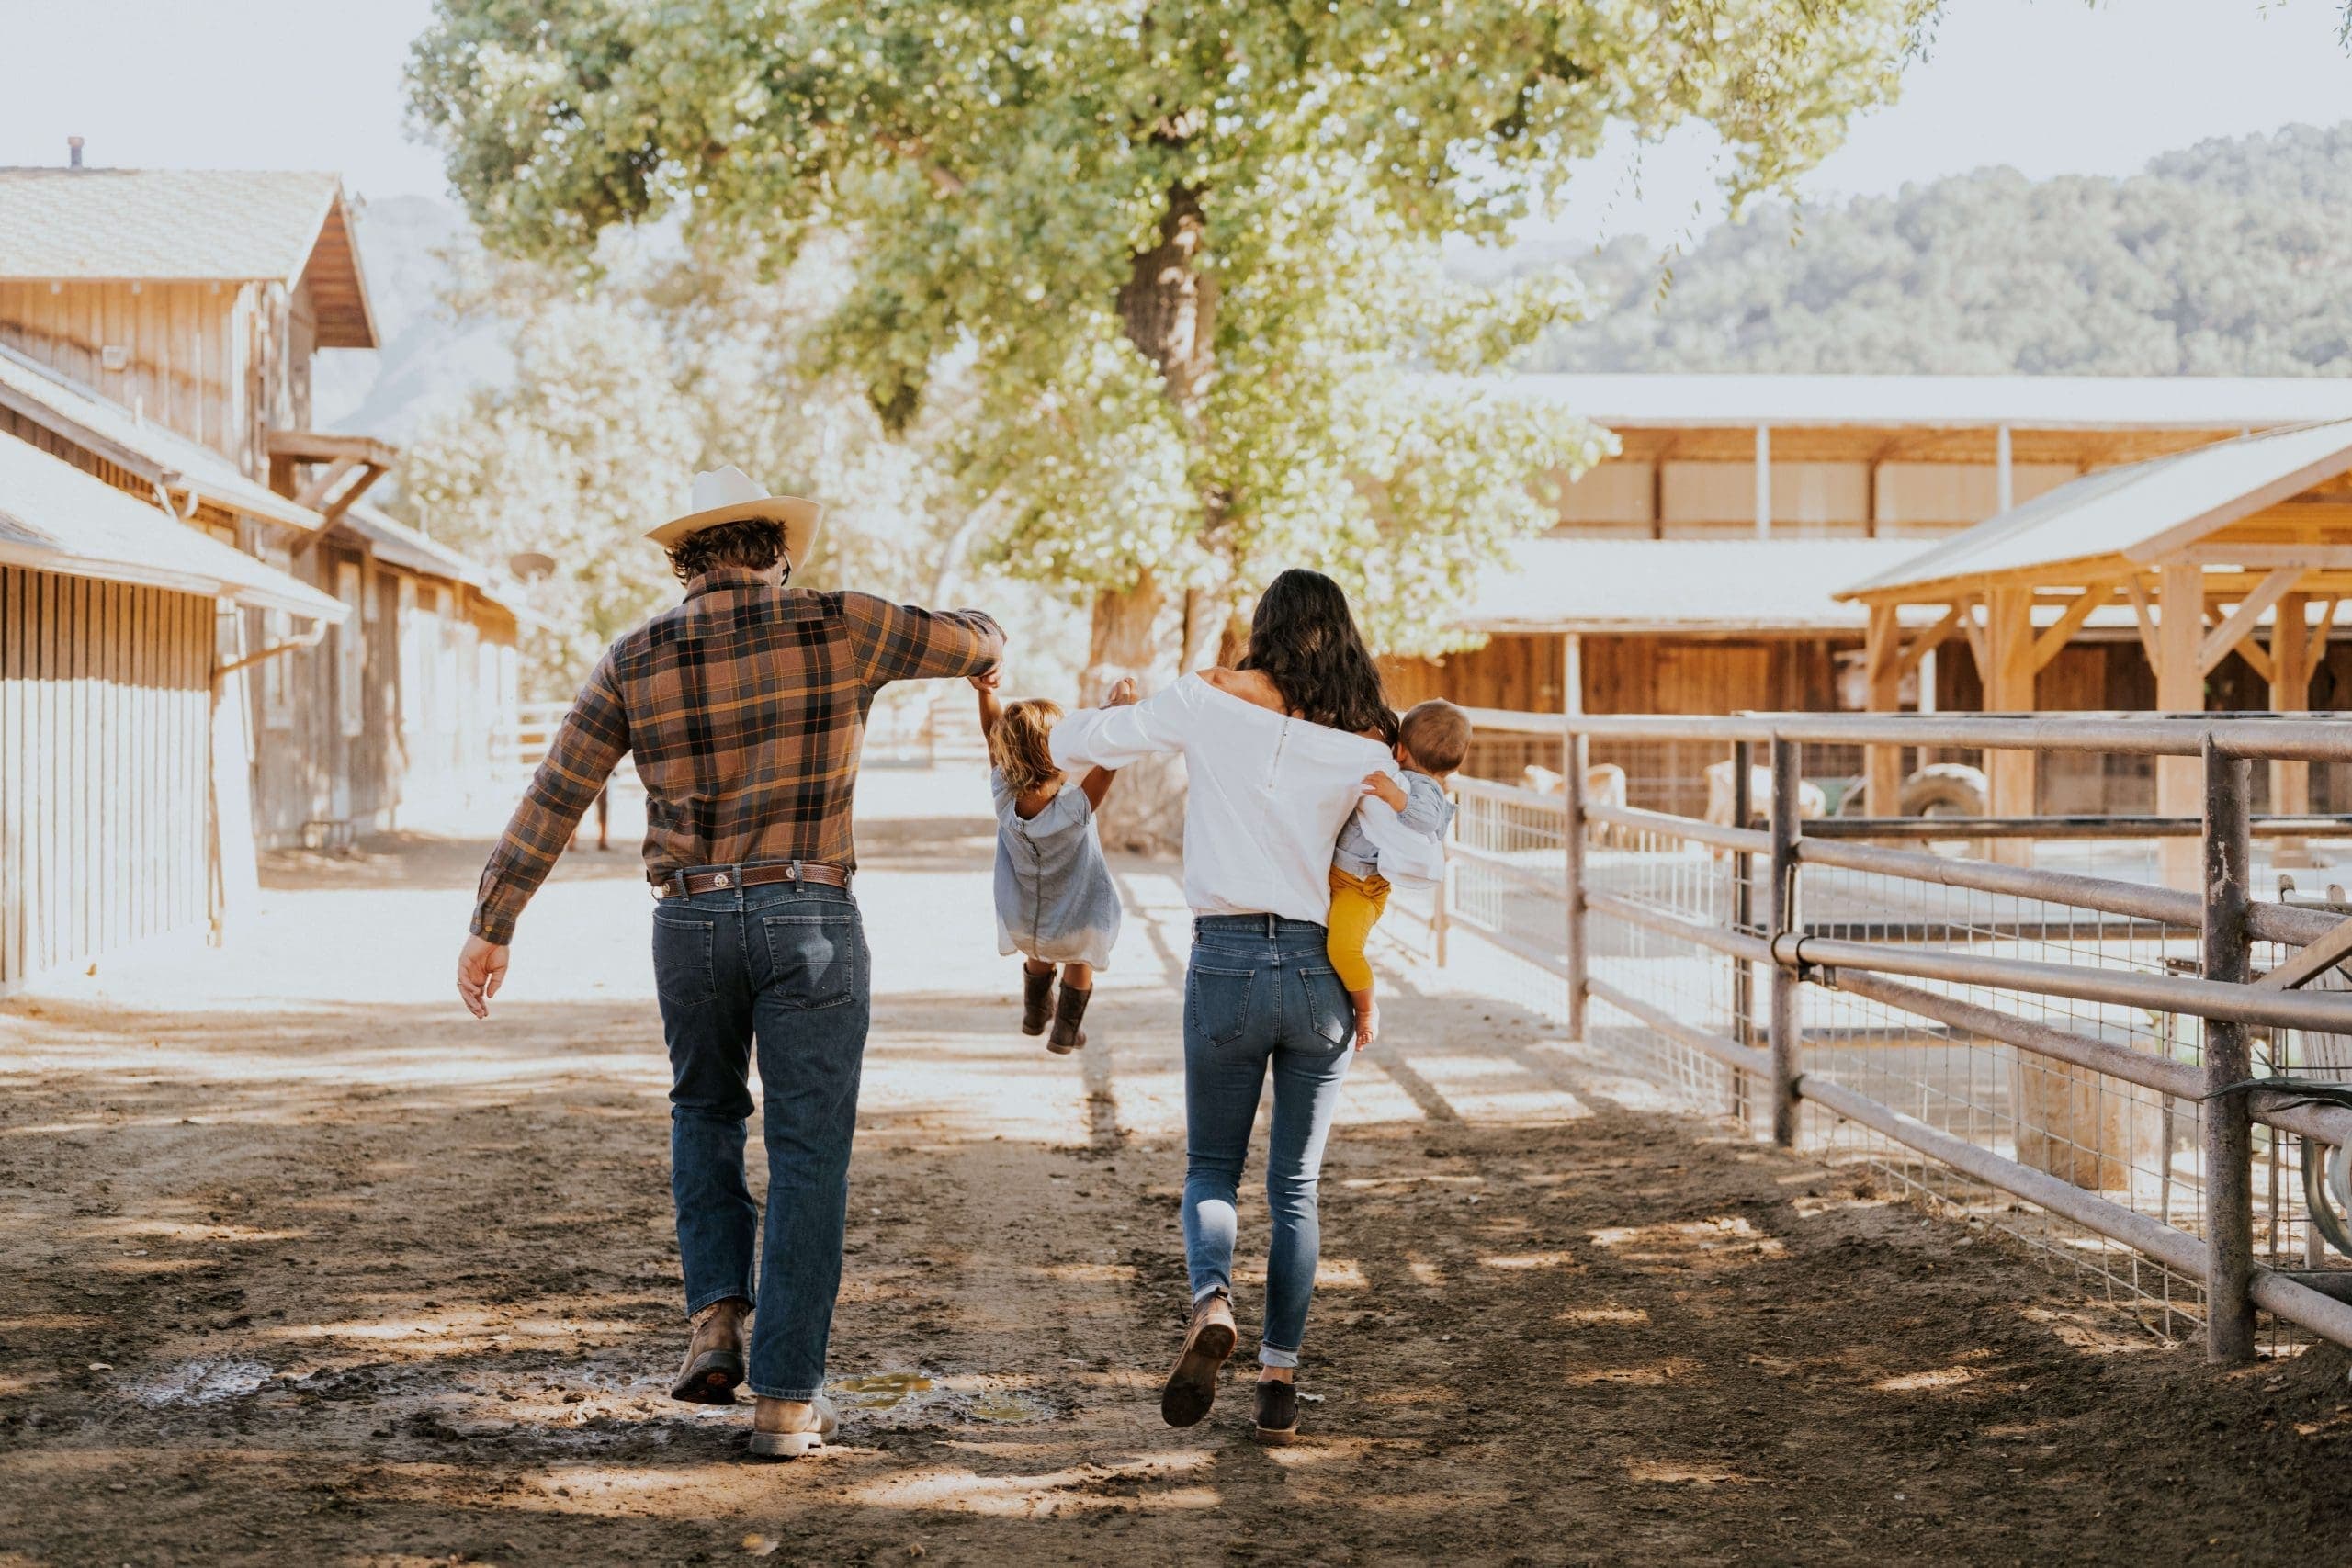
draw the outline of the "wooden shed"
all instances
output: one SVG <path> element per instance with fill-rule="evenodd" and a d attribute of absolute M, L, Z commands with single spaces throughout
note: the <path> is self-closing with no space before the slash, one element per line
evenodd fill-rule
<path fill-rule="evenodd" d="M 28 443 L 0 436 L 0 994 L 39 976 L 174 934 L 201 934 L 222 913 L 227 885 L 220 825 L 243 801 L 243 760 L 224 773 L 214 768 L 220 612 L 245 606 L 324 627 L 345 615 L 335 601 Z"/>

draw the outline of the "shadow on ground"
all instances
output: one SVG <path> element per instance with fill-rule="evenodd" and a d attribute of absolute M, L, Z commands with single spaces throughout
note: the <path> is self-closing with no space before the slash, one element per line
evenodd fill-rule
<path fill-rule="evenodd" d="M 148 1010 L 19 1000 L 0 1018 L 0 1562 L 721 1562 L 775 1551 L 777 1561 L 1278 1562 L 2288 1561 L 2352 1517 L 2352 1402 L 2333 1351 L 2222 1375 L 2147 1341 L 2021 1254 L 1708 1124 L 1633 1111 L 1582 1080 L 1578 1116 L 1522 1122 L 1435 1114 L 1419 1102 L 1342 1129 L 1326 1171 L 1325 1278 L 1310 1337 L 1305 1441 L 1285 1450 L 1253 1446 L 1238 1377 L 1202 1428 L 1169 1431 L 1155 1405 L 1183 1301 L 1174 1206 L 1182 1153 L 1167 1110 L 1175 998 L 1161 986 L 1105 997 L 1099 1050 L 1057 1064 L 1003 1028 L 1001 995 L 945 989 L 878 1002 L 833 1369 L 852 1410 L 838 1450 L 787 1467 L 741 1462 L 744 1413 L 669 1403 L 680 1303 L 666 1193 L 666 1070 L 646 1001 L 528 1003 L 458 1031 L 446 1004 Z M 1388 1017 L 1396 1054 L 1427 1065 L 1533 1026 L 1493 1004 L 1398 994 Z M 321 876 L 446 882 L 480 846 L 406 847 Z M 962 829 L 868 856 L 878 875 L 971 852 Z M 1245 1252 L 1263 1244 L 1263 1213 L 1245 1212 Z"/>

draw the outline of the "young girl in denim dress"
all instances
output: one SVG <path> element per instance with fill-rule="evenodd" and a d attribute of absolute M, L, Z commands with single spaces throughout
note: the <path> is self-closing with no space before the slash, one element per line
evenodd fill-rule
<path fill-rule="evenodd" d="M 1023 1033 L 1046 1034 L 1048 1050 L 1062 1055 L 1084 1046 L 1087 1038 L 1080 1025 L 1091 998 L 1093 974 L 1107 966 L 1121 924 L 1121 907 L 1101 845 L 1094 818 L 1115 775 L 1111 769 L 1091 768 L 1072 789 L 1049 758 L 1047 739 L 1063 709 L 1046 699 L 1024 699 L 1001 707 L 995 691 L 999 677 L 994 673 L 969 678 L 979 695 L 981 721 L 992 761 L 990 784 L 999 826 L 993 879 L 1000 953 L 1024 958 Z M 1107 706 L 1134 703 L 1135 682 L 1122 680 L 1112 692 Z M 1060 994 L 1053 996 L 1057 965 L 1060 973 Z"/>

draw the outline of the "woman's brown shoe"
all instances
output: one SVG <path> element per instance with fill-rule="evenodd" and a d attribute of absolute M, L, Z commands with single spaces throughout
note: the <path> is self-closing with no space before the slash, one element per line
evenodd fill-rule
<path fill-rule="evenodd" d="M 1256 1414 L 1253 1436 L 1259 1443 L 1275 1446 L 1291 1444 L 1296 1438 L 1298 1420 L 1298 1402 L 1295 1385 L 1290 1382 L 1262 1378 L 1256 1385 Z"/>
<path fill-rule="evenodd" d="M 1058 996 L 1052 1032 L 1047 1043 L 1049 1050 L 1057 1054 L 1066 1054 L 1083 1047 L 1087 1037 L 1080 1026 L 1091 999 L 1091 989 L 1074 989 L 1065 984 Z"/>
<path fill-rule="evenodd" d="M 1021 1032 L 1033 1036 L 1045 1033 L 1049 1017 L 1049 1003 L 1055 975 L 1051 968 L 1041 974 L 1023 968 L 1023 1011 Z"/>
<path fill-rule="evenodd" d="M 1201 1422 L 1213 1406 L 1217 1377 L 1237 1343 L 1237 1332 L 1227 1292 L 1219 1288 L 1195 1303 L 1181 1356 L 1163 1388 L 1161 1409 L 1164 1421 L 1171 1427 L 1187 1427 Z"/>

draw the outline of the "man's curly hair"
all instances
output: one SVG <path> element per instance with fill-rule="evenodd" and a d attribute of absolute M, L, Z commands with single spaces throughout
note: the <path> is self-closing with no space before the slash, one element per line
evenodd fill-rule
<path fill-rule="evenodd" d="M 721 567 L 740 567 L 757 571 L 772 567 L 783 554 L 785 536 L 782 525 L 771 519 L 741 519 L 703 529 L 669 547 L 668 554 L 673 571 L 682 582 L 691 582 L 695 577 Z"/>

